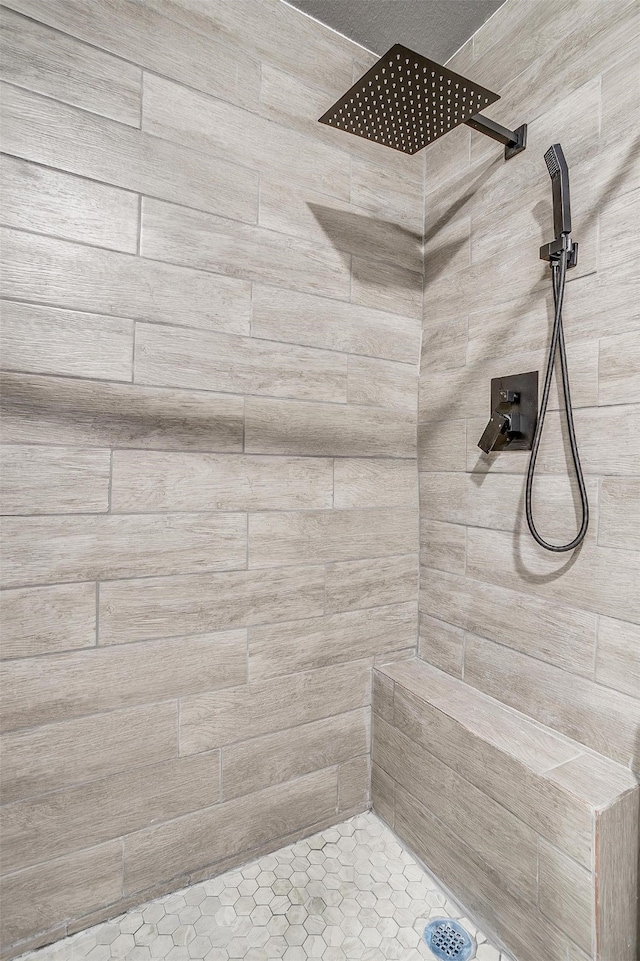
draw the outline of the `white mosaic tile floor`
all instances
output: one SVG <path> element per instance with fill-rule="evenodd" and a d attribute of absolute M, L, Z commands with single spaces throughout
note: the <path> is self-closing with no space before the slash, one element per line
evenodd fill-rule
<path fill-rule="evenodd" d="M 373 813 L 366 813 L 226 874 L 156 900 L 105 923 L 23 957 L 29 961 L 183 961 L 273 961 L 305 961 L 309 958 L 321 958 L 325 961 L 416 961 L 435 958 L 421 938 L 427 923 L 434 918 L 455 917 L 477 941 L 477 961 L 512 961 L 499 953 L 449 899 Z"/>

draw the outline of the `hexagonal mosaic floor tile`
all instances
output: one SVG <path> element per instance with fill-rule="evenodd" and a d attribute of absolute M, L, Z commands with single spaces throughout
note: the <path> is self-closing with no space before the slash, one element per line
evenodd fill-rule
<path fill-rule="evenodd" d="M 426 923 L 435 918 L 456 918 L 476 941 L 476 961 L 512 961 L 489 943 L 484 935 L 472 924 L 374 814 L 368 812 L 226 874 L 150 902 L 108 922 L 24 956 L 24 961 L 232 961 L 237 958 L 246 961 L 303 961 L 319 958 L 329 961 L 435 960 L 422 938 Z"/>

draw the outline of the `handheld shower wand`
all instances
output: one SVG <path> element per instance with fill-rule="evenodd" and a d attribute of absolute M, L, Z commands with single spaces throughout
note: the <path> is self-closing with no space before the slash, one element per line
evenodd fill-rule
<path fill-rule="evenodd" d="M 549 261 L 552 269 L 554 304 L 554 322 L 540 410 L 533 439 L 526 480 L 525 501 L 527 522 L 531 533 L 538 544 L 551 552 L 566 552 L 578 547 L 585 538 L 589 521 L 589 508 L 584 478 L 580 462 L 573 419 L 568 370 L 562 320 L 562 311 L 567 269 L 576 265 L 578 245 L 573 243 L 570 238 L 571 220 L 568 167 L 560 144 L 554 144 L 544 156 L 552 182 L 555 238 L 551 244 L 540 247 L 540 258 Z M 556 354 L 559 348 L 560 364 L 566 418 L 572 457 L 581 500 L 582 521 L 576 537 L 565 545 L 553 545 L 544 540 L 536 530 L 532 510 L 532 490 L 536 464 L 548 402 Z"/>
<path fill-rule="evenodd" d="M 544 156 L 552 183 L 555 239 L 571 232 L 571 217 L 569 191 L 569 178 L 568 167 L 560 143 L 549 148 Z"/>

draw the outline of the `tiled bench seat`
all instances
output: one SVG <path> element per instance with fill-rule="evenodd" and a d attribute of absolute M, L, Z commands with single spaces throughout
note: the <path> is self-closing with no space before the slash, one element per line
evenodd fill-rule
<path fill-rule="evenodd" d="M 477 921 L 519 961 L 632 961 L 636 960 L 639 788 L 630 770 L 545 727 L 416 658 L 379 667 L 374 673 L 373 808 L 424 862 Z"/>

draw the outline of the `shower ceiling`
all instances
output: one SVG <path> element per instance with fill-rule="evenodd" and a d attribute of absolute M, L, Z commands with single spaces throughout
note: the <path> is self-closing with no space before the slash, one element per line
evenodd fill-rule
<path fill-rule="evenodd" d="M 285 0 L 290 4 L 374 52 L 381 55 L 395 43 L 400 43 L 440 63 L 445 63 L 455 52 L 502 4 L 505 0 Z"/>

